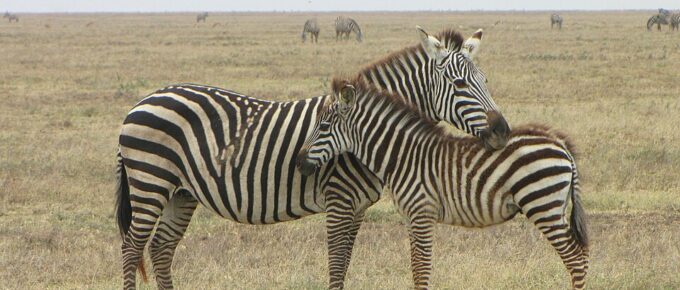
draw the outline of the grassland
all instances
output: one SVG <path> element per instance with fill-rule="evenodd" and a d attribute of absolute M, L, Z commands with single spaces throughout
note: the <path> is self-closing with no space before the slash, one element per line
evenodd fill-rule
<path fill-rule="evenodd" d="M 329 78 L 336 74 L 351 74 L 373 60 L 418 41 L 413 28 L 417 23 L 433 32 L 452 26 L 467 35 L 481 27 L 486 29 L 477 63 L 488 75 L 491 92 L 511 124 L 542 122 L 559 128 L 571 135 L 580 151 L 579 160 L 592 237 L 590 286 L 594 289 L 680 289 L 680 59 L 680 33 L 646 31 L 644 24 L 651 12 L 565 13 L 563 30 L 549 30 L 549 13 L 527 13 L 351 13 L 365 29 L 365 43 L 335 43 L 332 23 L 336 13 L 294 14 L 211 14 L 206 24 L 194 24 L 194 14 L 163 14 L 21 15 L 21 23 L 0 23 L 0 280 L 1 289 L 112 289 L 121 286 L 119 240 L 113 216 L 114 160 L 118 130 L 127 111 L 147 93 L 174 82 L 196 82 L 229 88 L 252 96 L 283 101 L 328 93 Z M 176 287 L 194 289 L 322 289 L 327 284 L 324 215 L 272 226 L 247 226 L 224 221 L 200 208 L 177 253 L 174 268 Z M 552 289 L 569 287 L 568 276 L 555 252 L 525 218 L 519 217 L 507 224 L 483 230 L 439 226 L 435 242 L 435 287 L 442 289 Z M 410 287 L 407 235 L 400 218 L 386 200 L 371 208 L 358 239 L 347 283 L 348 289 L 402 289 Z M 305 19 L 317 16 L 322 29 L 318 45 L 302 44 L 299 35 Z"/>

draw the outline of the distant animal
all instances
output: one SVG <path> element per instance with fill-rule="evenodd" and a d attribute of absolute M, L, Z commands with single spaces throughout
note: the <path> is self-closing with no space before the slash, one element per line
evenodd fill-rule
<path fill-rule="evenodd" d="M 303 42 L 307 41 L 306 40 L 306 35 L 308 32 L 311 36 L 311 42 L 314 43 L 314 42 L 318 43 L 318 37 L 320 30 L 317 20 L 318 19 L 310 19 L 305 22 L 302 33 L 301 37 Z"/>
<path fill-rule="evenodd" d="M 658 11 L 659 14 L 670 14 L 672 13 L 668 10 L 661 8 L 659 8 Z"/>
<path fill-rule="evenodd" d="M 680 13 L 675 13 L 670 16 L 670 27 L 671 31 L 674 30 L 678 30 L 680 25 Z"/>
<path fill-rule="evenodd" d="M 205 22 L 206 22 L 206 20 L 208 16 L 208 12 L 204 12 L 202 13 L 197 15 L 196 17 L 196 21 L 197 23 L 202 21 Z"/>
<path fill-rule="evenodd" d="M 648 19 L 647 24 L 647 30 L 651 30 L 654 25 L 657 25 L 658 30 L 660 31 L 661 29 L 661 25 L 668 25 L 669 23 L 670 14 L 663 13 L 659 13 L 659 14 L 654 15 Z"/>
<path fill-rule="evenodd" d="M 552 14 L 550 18 L 551 24 L 551 29 L 553 29 L 556 24 L 561 31 L 563 20 L 563 19 L 559 14 L 555 13 L 553 14 Z"/>
<path fill-rule="evenodd" d="M 350 32 L 354 32 L 356 35 L 356 39 L 359 43 L 363 41 L 363 34 L 361 29 L 357 22 L 354 19 L 342 16 L 338 16 L 335 22 L 336 26 L 336 41 L 342 39 L 343 35 L 346 35 L 345 39 L 349 39 Z"/>
<path fill-rule="evenodd" d="M 94 22 L 88 22 L 86 25 L 86 27 L 92 27 L 94 24 Z"/>
<path fill-rule="evenodd" d="M 12 21 L 17 22 L 19 22 L 19 17 L 17 15 L 9 13 L 10 12 L 5 12 L 3 18 L 8 18 L 8 20 L 11 24 Z"/>
<path fill-rule="evenodd" d="M 480 228 L 503 223 L 520 214 L 524 215 L 543 235 L 558 253 L 571 276 L 573 289 L 584 289 L 588 265 L 588 242 L 585 213 L 580 198 L 579 176 L 570 142 L 564 134 L 543 126 L 534 125 L 514 128 L 507 145 L 496 151 L 486 150 L 484 146 L 472 137 L 452 137 L 397 96 L 385 91 L 380 91 L 360 80 L 346 80 L 334 79 L 332 86 L 332 95 L 318 114 L 314 127 L 297 158 L 299 171 L 309 178 L 333 158 L 346 153 L 352 154 L 385 184 L 399 213 L 406 218 L 410 240 L 412 277 L 416 289 L 429 289 L 432 270 L 433 233 L 437 223 Z M 571 217 L 566 214 L 570 201 L 572 205 Z M 491 124 L 495 115 L 489 114 Z"/>

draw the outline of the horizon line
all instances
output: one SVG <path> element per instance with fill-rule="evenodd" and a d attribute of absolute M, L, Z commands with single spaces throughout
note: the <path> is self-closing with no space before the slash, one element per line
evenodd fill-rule
<path fill-rule="evenodd" d="M 207 12 L 218 13 L 283 13 L 334 13 L 338 12 L 367 13 L 398 13 L 421 12 L 446 13 L 449 12 L 634 12 L 655 11 L 658 9 L 503 9 L 493 10 L 479 9 L 457 10 L 450 9 L 434 10 L 277 10 L 272 10 L 180 10 L 158 11 L 143 10 L 137 11 L 121 10 L 99 11 L 91 10 L 93 11 L 13 11 L 5 10 L 14 14 L 18 13 L 25 14 L 104 14 L 108 13 L 129 14 L 162 14 Z M 677 9 L 670 9 L 672 11 Z"/>

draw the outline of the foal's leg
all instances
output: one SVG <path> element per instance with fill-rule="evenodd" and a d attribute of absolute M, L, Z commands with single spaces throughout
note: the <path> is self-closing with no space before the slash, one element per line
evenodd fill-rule
<path fill-rule="evenodd" d="M 566 192 L 570 189 L 566 188 L 550 194 L 545 194 L 539 199 L 528 201 L 530 198 L 524 199 L 525 205 L 520 200 L 522 211 L 527 217 L 540 230 L 560 256 L 570 275 L 573 289 L 585 289 L 585 277 L 587 273 L 588 265 L 588 252 L 587 245 L 582 245 L 578 239 L 573 225 L 568 224 L 566 220 L 566 207 L 567 199 L 570 195 Z M 541 191 L 547 192 L 549 187 Z"/>
<path fill-rule="evenodd" d="M 171 268 L 175 251 L 177 246 L 188 227 L 195 209 L 198 203 L 196 199 L 191 196 L 189 192 L 185 191 L 178 191 L 171 199 L 161 215 L 160 221 L 152 240 L 149 249 L 157 284 L 159 289 L 173 289 L 171 273 Z"/>
<path fill-rule="evenodd" d="M 411 264 L 414 284 L 416 289 L 429 289 L 432 270 L 432 247 L 434 226 L 437 220 L 430 214 L 417 214 L 410 217 L 409 233 L 411 248 Z"/>

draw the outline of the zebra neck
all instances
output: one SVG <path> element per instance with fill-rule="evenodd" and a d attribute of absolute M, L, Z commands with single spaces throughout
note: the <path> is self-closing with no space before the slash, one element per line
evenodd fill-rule
<path fill-rule="evenodd" d="M 373 85 L 379 88 L 390 92 L 402 98 L 407 103 L 414 105 L 430 119 L 435 120 L 439 119 L 435 106 L 431 101 L 434 97 L 429 98 L 425 96 L 432 96 L 436 94 L 433 82 L 433 80 L 437 78 L 434 61 L 430 59 L 419 46 L 417 49 L 407 50 L 399 54 L 390 57 L 367 68 L 361 73 L 366 80 Z"/>

